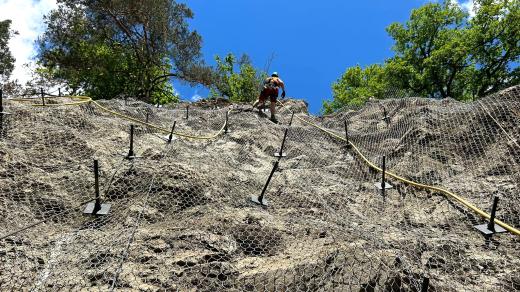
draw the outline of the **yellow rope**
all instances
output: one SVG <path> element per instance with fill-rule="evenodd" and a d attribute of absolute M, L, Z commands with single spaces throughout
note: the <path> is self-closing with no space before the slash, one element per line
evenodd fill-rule
<path fill-rule="evenodd" d="M 109 109 L 103 106 L 96 101 L 91 98 L 87 96 L 63 96 L 63 97 L 80 100 L 77 102 L 54 104 L 46 104 L 45 106 L 42 104 L 32 104 L 32 106 L 39 107 L 45 107 L 50 106 L 54 107 L 59 106 L 74 106 L 88 103 L 92 103 L 99 108 L 106 112 L 116 116 L 154 129 L 166 133 L 170 133 L 170 130 L 140 120 L 117 112 Z M 205 140 L 215 139 L 222 134 L 225 128 L 226 124 L 224 123 L 220 129 L 216 134 L 208 136 L 197 136 L 183 133 L 179 132 L 173 132 L 174 135 L 190 139 Z M 34 98 L 29 99 L 27 98 L 16 98 L 10 100 L 14 101 L 23 102 L 38 100 Z M 54 97 L 44 97 L 47 98 L 56 98 Z M 228 111 L 229 114 L 232 111 Z"/>
<path fill-rule="evenodd" d="M 415 188 L 425 189 L 437 192 L 442 193 L 454 199 L 473 211 L 482 217 L 489 220 L 491 216 L 489 214 L 475 206 L 462 197 L 452 192 L 442 188 L 428 185 L 409 180 L 391 172 L 385 171 L 386 175 L 412 186 L 417 187 Z M 308 121 L 298 116 L 295 117 L 303 122 L 320 130 L 338 139 L 349 143 L 352 147 L 358 156 L 370 167 L 382 173 L 382 169 L 380 168 L 369 160 L 367 158 L 358 148 L 356 145 L 349 141 L 344 137 L 340 136 L 335 133 L 316 124 Z M 520 237 L 520 231 L 514 227 L 507 224 L 501 220 L 495 219 L 495 223 L 499 225 L 510 232 Z M 285 108 L 284 104 L 280 103 Z"/>
<path fill-rule="evenodd" d="M 68 98 L 73 99 L 77 99 L 80 101 L 76 102 L 69 103 L 53 104 L 46 104 L 45 106 L 53 107 L 62 106 L 72 106 L 79 105 L 91 102 L 92 100 L 90 97 L 86 96 L 65 96 Z M 38 100 L 40 99 L 32 98 L 17 98 L 13 99 L 9 99 L 12 101 L 25 102 L 31 101 Z M 42 107 L 45 105 L 41 104 L 32 104 L 32 106 L 38 107 Z M 57 98 L 55 97 L 45 97 L 46 99 L 53 98 Z"/>
<path fill-rule="evenodd" d="M 116 112 L 106 108 L 98 103 L 98 102 L 92 100 L 92 104 L 93 103 L 100 108 L 105 111 L 121 118 L 129 120 L 134 122 L 166 133 L 170 133 L 170 130 L 148 123 L 142 121 L 132 117 Z M 209 136 L 196 136 L 182 133 L 178 132 L 174 132 L 175 135 L 182 137 L 193 139 L 204 140 L 208 140 L 213 139 L 217 137 L 224 131 L 225 127 L 225 123 L 224 123 L 221 128 L 216 134 Z"/>
<path fill-rule="evenodd" d="M 386 175 L 400 181 L 412 186 L 437 192 L 442 193 L 456 200 L 482 217 L 490 219 L 490 215 L 472 204 L 462 197 L 452 192 L 442 188 L 419 183 L 405 178 L 391 172 L 385 172 Z M 101 105 L 97 102 L 86 96 L 66 96 L 73 99 L 79 99 L 80 101 L 71 103 L 55 104 L 50 104 L 45 106 L 68 106 L 79 105 L 87 103 L 92 103 L 101 109 L 107 112 L 124 119 L 129 120 L 166 133 L 170 133 L 170 130 L 148 123 L 142 121 L 132 117 L 113 111 Z M 311 122 L 307 121 L 300 117 L 296 116 L 297 119 L 326 133 L 338 139 L 349 143 L 355 151 L 358 156 L 370 167 L 380 172 L 383 170 L 366 158 L 358 148 L 358 147 L 351 142 L 331 131 Z M 220 130 L 216 134 L 209 136 L 197 136 L 175 132 L 174 134 L 181 137 L 203 140 L 207 140 L 216 138 L 224 131 L 226 124 L 224 123 Z M 495 219 L 495 223 L 512 233 L 520 237 L 520 230 L 513 227 L 500 220 Z M 11 99 L 15 101 L 31 101 L 35 99 Z M 44 106 L 41 104 L 33 104 L 33 106 Z M 282 106 L 285 110 L 285 105 L 279 102 Z"/>

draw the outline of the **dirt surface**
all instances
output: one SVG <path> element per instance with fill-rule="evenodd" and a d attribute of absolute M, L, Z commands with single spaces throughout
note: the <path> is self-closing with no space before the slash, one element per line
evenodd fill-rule
<path fill-rule="evenodd" d="M 345 137 L 344 121 L 348 123 L 349 139 L 367 159 L 378 165 L 385 155 L 387 170 L 418 183 L 440 187 L 460 196 L 488 213 L 494 196 L 500 196 L 497 218 L 516 228 L 520 228 L 520 86 L 471 103 L 414 98 L 371 101 L 362 107 L 345 109 L 331 116 L 317 117 L 308 115 L 304 101 L 290 100 L 278 108 L 280 124 L 274 125 L 246 104 L 230 104 L 223 100 L 175 105 L 159 108 L 136 101 L 99 101 L 102 106 L 135 120 L 114 115 L 93 104 L 77 106 L 35 107 L 29 102 L 6 101 L 10 114 L 1 118 L 0 137 L 0 290 L 81 290 L 282 291 L 420 291 L 425 278 L 429 279 L 429 291 L 520 291 L 520 236 L 502 232 L 487 239 L 472 226 L 487 222 L 464 205 L 440 192 L 424 190 L 388 177 L 393 187 L 383 194 L 373 185 L 381 179 L 381 174 L 371 169 L 351 147 L 304 121 L 324 127 Z M 93 159 L 99 160 L 101 202 L 110 205 L 109 214 L 104 216 L 83 214 L 86 204 L 94 199 Z M 283 151 L 288 156 L 281 159 L 265 194 L 268 206 L 257 205 L 249 199 L 260 194 L 277 159 L 272 155 L 280 150 L 285 129 L 289 129 Z M 134 150 L 139 159 L 124 159 L 129 151 L 129 127 L 135 123 Z M 228 111 L 230 133 L 221 133 L 213 139 L 196 139 L 183 136 L 206 137 L 222 132 Z M 172 143 L 164 141 L 175 121 L 175 132 Z M 54 104 L 66 103 L 67 98 L 58 98 L 48 102 Z M 138 123 L 147 119 L 151 125 Z"/>

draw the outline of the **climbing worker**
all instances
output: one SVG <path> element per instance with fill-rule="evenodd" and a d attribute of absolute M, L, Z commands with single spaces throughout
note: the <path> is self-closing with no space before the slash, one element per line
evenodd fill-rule
<path fill-rule="evenodd" d="M 260 113 L 263 108 L 265 108 L 265 103 L 267 98 L 270 98 L 270 103 L 271 121 L 275 123 L 279 123 L 275 116 L 276 112 L 276 104 L 279 92 L 279 88 L 283 89 L 281 97 L 285 98 L 286 93 L 285 92 L 285 88 L 284 83 L 279 77 L 278 72 L 273 72 L 271 76 L 264 81 L 262 90 L 260 94 L 259 99 L 254 103 L 253 107 L 257 107 L 260 103 L 262 105 L 259 108 Z"/>

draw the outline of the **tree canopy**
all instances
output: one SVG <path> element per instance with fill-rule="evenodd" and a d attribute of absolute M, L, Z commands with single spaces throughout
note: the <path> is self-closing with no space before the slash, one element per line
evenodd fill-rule
<path fill-rule="evenodd" d="M 412 11 L 410 18 L 405 24 L 393 23 L 386 29 L 395 42 L 393 50 L 396 54 L 381 65 L 372 65 L 363 69 L 359 66 L 349 68 L 332 86 L 334 101 L 324 103 L 324 112 L 331 112 L 345 105 L 363 103 L 368 97 L 384 98 L 387 92 L 397 89 L 420 96 L 439 98 L 451 97 L 460 100 L 466 100 L 481 97 L 519 83 L 520 72 L 518 65 L 520 54 L 520 5 L 518 1 L 500 0 L 476 0 L 475 16 L 471 17 L 454 2 L 448 0 L 441 3 L 429 3 Z"/>
<path fill-rule="evenodd" d="M 211 87 L 211 96 L 219 96 L 228 97 L 231 101 L 242 102 L 248 102 L 256 100 L 259 96 L 261 83 L 267 76 L 265 72 L 262 72 L 254 68 L 249 57 L 244 54 L 237 60 L 235 56 L 231 53 L 222 58 L 216 55 L 215 59 L 217 64 Z M 236 67 L 240 68 L 238 72 L 233 69 Z"/>
<path fill-rule="evenodd" d="M 377 96 L 381 96 L 386 88 L 385 79 L 385 69 L 382 65 L 371 65 L 364 69 L 358 65 L 347 69 L 340 79 L 333 83 L 332 88 L 334 99 L 332 102 L 324 102 L 324 108 L 325 112 L 332 112 L 336 109 L 340 108 L 346 104 L 355 105 L 361 105 L 370 97 Z"/>
<path fill-rule="evenodd" d="M 8 46 L 9 41 L 12 36 L 15 32 L 10 29 L 11 24 L 11 20 L 4 20 L 0 22 L 0 82 L 4 83 L 9 79 L 12 72 L 14 68 L 14 64 L 15 60 Z"/>
<path fill-rule="evenodd" d="M 41 73 L 51 77 L 62 80 L 75 92 L 81 90 L 95 98 L 110 98 L 121 95 L 135 96 L 149 102 L 177 100 L 169 79 L 173 77 L 187 82 L 209 84 L 212 76 L 211 70 L 201 62 L 201 36 L 195 31 L 191 31 L 186 20 L 193 17 L 192 11 L 185 5 L 172 0 L 58 0 L 58 8 L 50 12 L 45 18 L 47 29 L 39 39 L 39 52 L 38 57 Z"/>

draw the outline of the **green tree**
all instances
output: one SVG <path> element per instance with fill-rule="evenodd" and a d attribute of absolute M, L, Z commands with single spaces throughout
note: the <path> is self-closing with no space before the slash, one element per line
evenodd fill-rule
<path fill-rule="evenodd" d="M 387 29 L 388 33 L 395 41 L 394 50 L 396 55 L 388 61 L 390 78 L 396 86 L 414 91 L 423 96 L 440 97 L 461 97 L 463 93 L 461 83 L 465 81 L 460 78 L 468 65 L 468 48 L 464 36 L 466 32 L 465 24 L 467 16 L 458 5 L 449 0 L 442 4 L 436 3 L 430 3 L 412 11 L 410 19 L 405 25 L 398 23 L 391 24 Z"/>
<path fill-rule="evenodd" d="M 256 100 L 258 98 L 260 91 L 260 86 L 266 77 L 266 74 L 254 68 L 248 56 L 244 55 L 237 61 L 235 56 L 231 53 L 222 58 L 216 55 L 215 59 L 217 64 L 215 71 L 214 79 L 212 89 L 212 95 L 219 95 L 227 97 L 232 101 L 239 102 L 248 102 Z M 239 67 L 239 72 L 234 71 L 234 67 Z"/>
<path fill-rule="evenodd" d="M 472 18 L 453 1 L 448 0 L 441 3 L 429 3 L 412 11 L 410 18 L 405 24 L 397 23 L 392 24 L 386 29 L 395 42 L 393 49 L 396 54 L 385 61 L 384 65 L 370 66 L 363 70 L 359 66 L 347 69 L 346 73 L 332 86 L 334 101 L 324 104 L 324 112 L 330 112 L 348 104 L 361 104 L 370 96 L 382 99 L 386 96 L 385 92 L 395 89 L 423 96 L 438 98 L 452 97 L 461 101 L 481 97 L 513 85 L 520 84 L 520 70 L 518 66 L 520 59 L 520 5 L 518 1 L 502 0 L 476 0 L 476 15 Z"/>
<path fill-rule="evenodd" d="M 131 0 L 62 0 L 58 2 L 58 8 L 46 16 L 47 29 L 39 40 L 39 63 L 49 74 L 66 82 L 74 90 L 82 90 L 96 98 L 111 98 L 118 95 L 128 95 L 135 96 L 149 102 L 165 100 L 165 95 L 170 95 L 166 100 L 177 99 L 169 82 L 170 77 L 193 83 L 210 83 L 199 78 L 209 78 L 208 69 L 200 60 L 201 37 L 194 31 L 190 30 L 186 20 L 193 17 L 192 11 L 184 4 L 180 4 L 172 0 L 153 0 L 147 1 Z"/>
<path fill-rule="evenodd" d="M 346 105 L 360 105 L 366 102 L 369 97 L 382 97 L 388 86 L 386 79 L 386 68 L 381 65 L 373 65 L 369 66 L 364 69 L 357 65 L 357 66 L 348 68 L 344 74 L 332 85 L 334 100 L 330 102 L 325 101 L 323 105 L 325 114 L 331 113 L 336 109 Z"/>
<path fill-rule="evenodd" d="M 0 82 L 4 83 L 8 81 L 12 72 L 14 68 L 14 64 L 15 60 L 9 48 L 8 43 L 11 37 L 17 32 L 10 30 L 11 20 L 0 21 Z"/>
<path fill-rule="evenodd" d="M 232 95 L 229 82 L 229 77 L 233 74 L 236 61 L 235 57 L 231 52 L 222 59 L 219 55 L 215 56 L 215 60 L 217 64 L 215 70 L 215 74 L 212 88 L 214 95 L 220 95 L 226 97 L 231 97 Z"/>
<path fill-rule="evenodd" d="M 513 85 L 519 84 L 520 74 L 520 68 L 517 66 L 520 61 L 520 1 L 503 0 L 499 1 L 493 0 L 475 0 L 475 4 L 478 9 L 475 16 L 470 20 L 470 24 L 466 38 L 468 39 L 471 50 L 471 61 L 474 66 L 474 74 L 471 75 L 469 81 L 471 94 L 476 97 L 481 97 Z"/>

